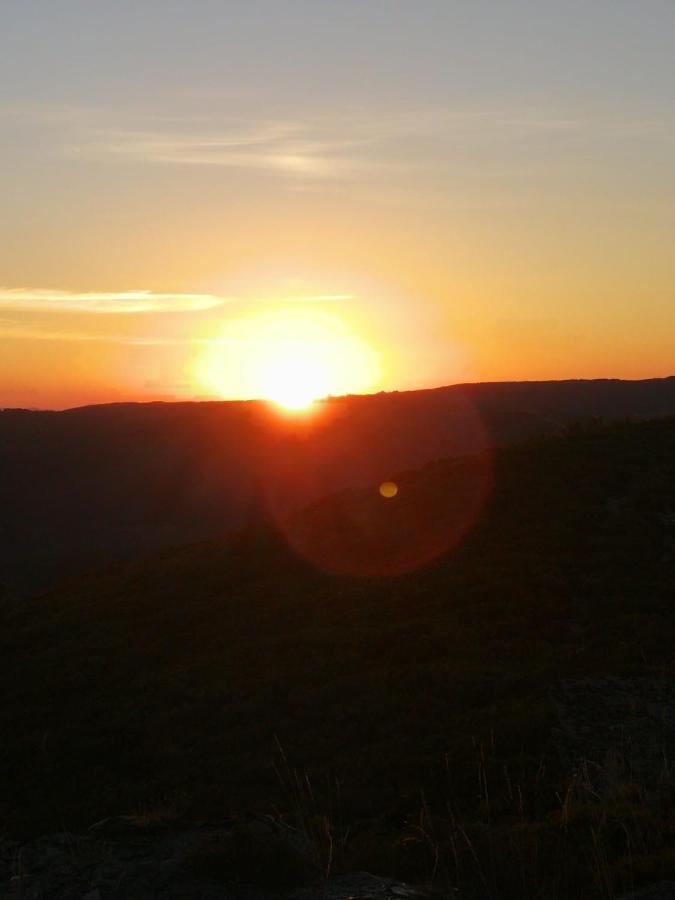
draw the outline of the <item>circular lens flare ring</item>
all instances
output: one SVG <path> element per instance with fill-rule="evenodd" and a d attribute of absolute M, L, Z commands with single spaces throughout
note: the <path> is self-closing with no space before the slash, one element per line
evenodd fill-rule
<path fill-rule="evenodd" d="M 459 400 L 465 446 L 474 452 L 414 469 L 394 481 L 372 477 L 378 471 L 382 477 L 382 458 L 389 458 L 388 471 L 400 471 L 401 458 L 393 466 L 391 459 L 399 453 L 396 444 L 400 431 L 397 411 L 385 405 L 378 411 L 365 400 L 371 425 L 364 430 L 359 427 L 359 417 L 350 399 L 329 404 L 321 429 L 309 429 L 303 441 L 279 441 L 264 462 L 264 476 L 260 480 L 260 494 L 270 518 L 293 549 L 320 570 L 353 577 L 389 577 L 413 571 L 452 551 L 478 518 L 493 486 L 493 464 L 489 436 L 479 415 L 468 400 Z M 345 482 L 370 481 L 371 487 L 351 488 Z M 352 465 L 351 477 L 345 477 L 345 466 Z"/>

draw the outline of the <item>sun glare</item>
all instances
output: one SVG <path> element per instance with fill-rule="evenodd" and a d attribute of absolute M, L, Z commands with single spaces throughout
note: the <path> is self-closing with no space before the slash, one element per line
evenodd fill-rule
<path fill-rule="evenodd" d="M 284 341 L 270 347 L 268 356 L 260 361 L 260 380 L 262 396 L 289 410 L 304 410 L 315 400 L 330 393 L 329 378 L 319 348 L 311 343 L 300 340 L 298 341 Z"/>
<path fill-rule="evenodd" d="M 197 360 L 194 377 L 199 386 L 220 397 L 231 399 L 261 398 L 269 400 L 285 410 L 299 412 L 308 409 L 314 401 L 327 396 L 369 391 L 375 385 L 379 372 L 376 358 L 371 348 L 348 329 L 345 322 L 335 316 L 311 311 L 279 311 L 270 314 L 237 320 L 227 325 L 220 336 L 213 339 L 208 348 Z"/>

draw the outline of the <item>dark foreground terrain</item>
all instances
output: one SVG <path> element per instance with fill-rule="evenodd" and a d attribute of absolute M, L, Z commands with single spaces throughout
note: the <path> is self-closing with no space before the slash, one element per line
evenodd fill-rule
<path fill-rule="evenodd" d="M 312 535 L 327 520 L 341 523 L 320 546 L 321 554 L 342 553 L 349 527 L 386 563 L 418 532 L 448 534 L 448 511 L 461 506 L 464 487 L 489 468 L 491 484 L 471 526 L 432 564 L 397 577 L 355 578 L 323 573 L 296 554 L 273 528 L 252 526 L 226 539 L 188 545 L 72 579 L 54 591 L 26 599 L 4 596 L 0 637 L 1 806 L 6 834 L 26 846 L 22 870 L 19 844 L 6 844 L 3 878 L 47 866 L 48 848 L 29 842 L 41 834 L 60 832 L 71 864 L 86 839 L 66 837 L 107 816 L 132 815 L 103 842 L 118 873 L 129 829 L 155 847 L 170 834 L 206 834 L 170 857 L 180 871 L 222 886 L 223 897 L 285 885 L 295 890 L 321 876 L 364 871 L 409 882 L 433 884 L 444 898 L 615 898 L 650 884 L 675 882 L 675 689 L 675 418 L 652 421 L 571 427 L 562 437 L 543 438 L 488 454 L 432 463 L 414 472 L 393 474 L 401 490 L 395 500 L 382 500 L 373 487 L 330 496 L 301 515 Z M 260 840 L 260 821 L 300 838 L 296 840 Z M 94 888 L 102 898 L 115 895 L 113 874 Z"/>

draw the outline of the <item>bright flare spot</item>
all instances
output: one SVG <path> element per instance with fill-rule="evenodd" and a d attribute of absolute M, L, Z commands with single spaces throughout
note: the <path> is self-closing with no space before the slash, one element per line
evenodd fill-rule
<path fill-rule="evenodd" d="M 392 498 L 396 496 L 398 492 L 398 487 L 396 483 L 391 481 L 385 481 L 380 485 L 379 490 L 380 494 L 385 498 Z"/>
<path fill-rule="evenodd" d="M 222 333 L 197 360 L 193 377 L 200 387 L 223 398 L 238 399 L 258 398 L 267 399 L 286 409 L 298 411 L 308 408 L 313 401 L 328 395 L 366 392 L 373 387 L 379 374 L 377 361 L 372 350 L 349 330 L 343 321 L 335 317 L 309 311 L 273 313 L 239 320 L 228 324 Z"/>

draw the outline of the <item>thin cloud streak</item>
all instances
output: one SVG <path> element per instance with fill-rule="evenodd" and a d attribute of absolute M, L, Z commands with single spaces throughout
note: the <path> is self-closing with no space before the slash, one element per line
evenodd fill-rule
<path fill-rule="evenodd" d="M 208 294 L 156 293 L 148 290 L 116 292 L 84 292 L 72 293 L 61 290 L 17 288 L 10 289 L 0 287 L 0 308 L 10 312 L 122 314 L 154 312 L 159 313 L 196 312 L 211 309 L 229 303 L 315 303 L 348 301 L 355 298 L 352 294 L 302 294 L 286 296 L 282 294 L 259 297 L 227 297 Z"/>
<path fill-rule="evenodd" d="M 150 337 L 134 337 L 119 335 L 100 334 L 55 330 L 38 326 L 29 325 L 11 320 L 0 320 L 0 338 L 36 341 L 103 343 L 148 346 L 163 346 L 191 343 L 195 342 L 187 339 L 170 339 Z"/>
<path fill-rule="evenodd" d="M 204 338 L 191 336 L 185 337 L 160 337 L 145 335 L 132 336 L 115 334 L 102 334 L 82 332 L 64 331 L 25 324 L 20 322 L 0 319 L 0 338 L 9 339 L 88 343 L 119 344 L 130 346 L 184 346 L 188 345 L 203 346 L 235 347 L 241 344 L 240 339 L 229 337 Z"/>
<path fill-rule="evenodd" d="M 227 304 L 279 303 L 283 304 L 344 302 L 354 299 L 353 294 L 311 294 L 286 296 L 282 295 L 258 297 L 226 297 L 207 294 L 162 294 L 149 291 L 129 291 L 117 293 L 90 292 L 72 293 L 57 290 L 37 289 L 9 289 L 0 287 L 0 310 L 8 314 L 29 314 L 31 319 L 0 318 L 0 338 L 8 339 L 110 343 L 141 346 L 167 346 L 191 344 L 225 344 L 228 339 L 185 337 L 163 337 L 148 335 L 126 335 L 65 330 L 36 323 L 33 316 L 38 313 L 49 316 L 49 322 L 56 322 L 62 314 L 105 315 L 156 313 L 185 313 L 205 311 Z"/>
<path fill-rule="evenodd" d="M 582 104 L 550 106 L 493 102 L 474 105 L 459 104 L 440 107 L 413 107 L 376 113 L 363 107 L 344 109 L 332 115 L 310 115 L 302 119 L 258 119 L 254 117 L 200 116 L 139 116 L 110 109 L 103 117 L 100 110 L 72 107 L 23 110 L 25 120 L 55 125 L 63 134 L 47 143 L 69 158 L 104 163 L 156 165 L 247 170 L 287 179 L 287 184 L 309 188 L 316 184 L 364 178 L 377 179 L 445 168 L 457 157 L 458 148 L 475 145 L 492 147 L 529 137 L 584 144 L 593 139 L 673 139 L 675 127 L 671 113 L 652 109 L 652 115 L 617 115 L 615 110 Z M 416 156 L 410 156 L 411 141 L 418 143 L 425 137 L 425 148 Z M 15 109 L 4 112 L 16 118 L 21 111 Z"/>
<path fill-rule="evenodd" d="M 66 331 L 34 325 L 8 319 L 0 319 L 0 338 L 9 339 L 88 343 L 120 344 L 134 346 L 172 346 L 195 345 L 226 345 L 234 342 L 226 338 L 166 337 L 162 337 L 147 335 L 129 335 L 90 333 L 79 331 Z"/>
<path fill-rule="evenodd" d="M 66 291 L 22 288 L 16 289 L 0 288 L 0 309 L 46 313 L 57 312 L 105 314 L 121 314 L 155 312 L 167 313 L 200 311 L 217 307 L 227 302 L 226 298 L 205 294 L 177 294 L 154 293 L 150 291 L 100 292 L 71 293 Z"/>
<path fill-rule="evenodd" d="M 70 157 L 146 163 L 222 167 L 264 170 L 282 175 L 315 178 L 335 178 L 348 174 L 357 163 L 350 156 L 350 151 L 362 142 L 335 138 L 316 137 L 306 125 L 273 122 L 217 133 L 179 133 L 127 130 L 105 131 L 99 130 L 84 136 L 81 141 L 68 147 L 66 152 Z"/>

